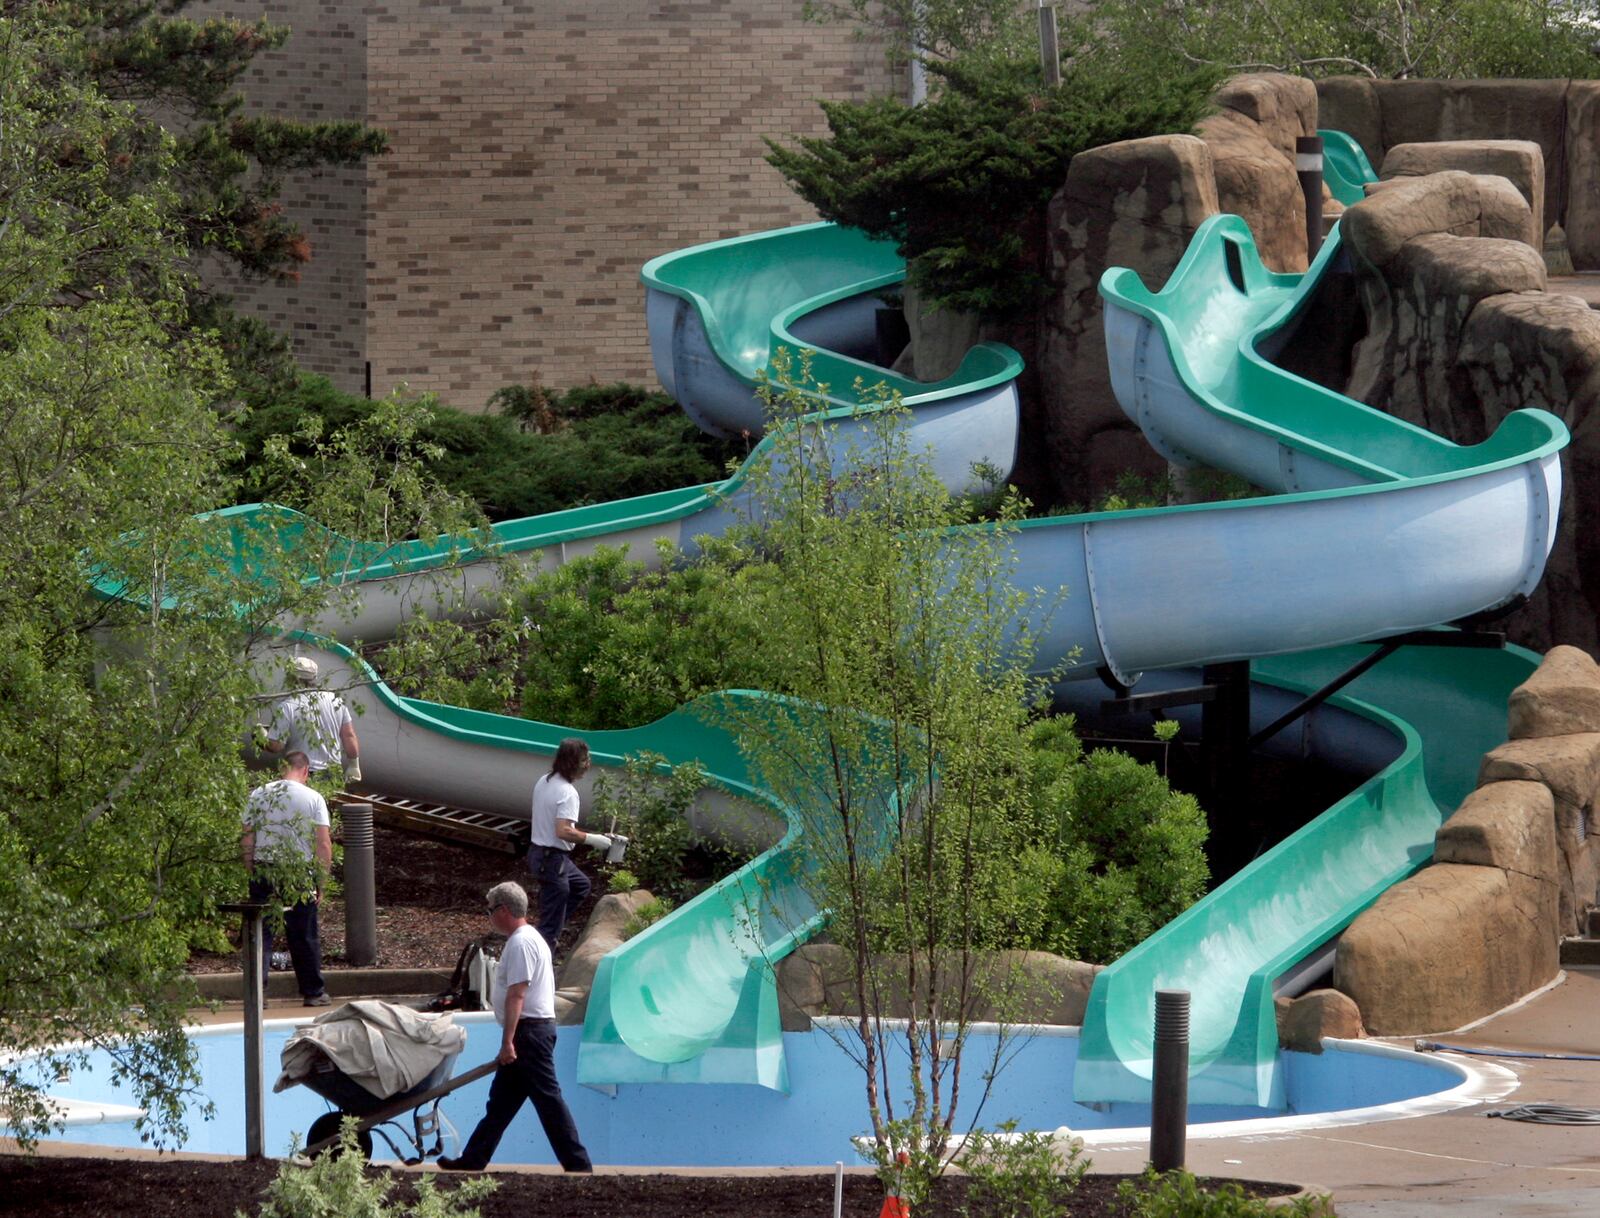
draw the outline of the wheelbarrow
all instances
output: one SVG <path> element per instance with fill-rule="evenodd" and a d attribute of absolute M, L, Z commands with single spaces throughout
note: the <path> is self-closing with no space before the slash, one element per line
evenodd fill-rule
<path fill-rule="evenodd" d="M 374 1134 L 382 1138 L 396 1158 L 411 1166 L 443 1153 L 443 1134 L 458 1135 L 439 1107 L 440 1101 L 451 1093 L 493 1072 L 498 1064 L 492 1060 L 452 1079 L 457 1052 L 444 1059 L 415 1086 L 386 1098 L 376 1096 L 322 1054 L 309 1075 L 297 1080 L 337 1108 L 317 1118 L 309 1128 L 303 1154 L 312 1159 L 338 1145 L 341 1123 L 347 1116 L 356 1118 L 357 1143 L 364 1158 L 371 1159 Z M 409 1114 L 410 1129 L 400 1122 Z"/>

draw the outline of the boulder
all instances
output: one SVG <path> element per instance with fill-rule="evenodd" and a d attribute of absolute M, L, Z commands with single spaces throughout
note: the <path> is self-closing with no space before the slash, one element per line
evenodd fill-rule
<path fill-rule="evenodd" d="M 1559 883 L 1560 867 L 1555 837 L 1554 801 L 1550 791 L 1542 783 L 1523 781 L 1494 782 L 1473 792 L 1435 834 L 1434 862 L 1495 867 L 1553 884 Z"/>
<path fill-rule="evenodd" d="M 1045 425 L 1044 445 L 1057 499 L 1086 501 L 1112 488 L 1118 475 L 1129 470 L 1151 477 L 1162 472 L 1163 464 L 1118 405 L 1111 390 L 1098 285 L 1101 274 L 1110 266 L 1133 267 L 1151 288 L 1159 288 L 1175 268 L 1199 224 L 1218 211 L 1211 153 L 1205 142 L 1192 136 L 1159 136 L 1110 144 L 1080 153 L 1071 161 L 1066 182 L 1050 202 L 1045 239 L 1050 292 L 1040 324 L 1039 380 Z"/>
<path fill-rule="evenodd" d="M 636 911 L 654 898 L 648 890 L 638 889 L 631 892 L 606 894 L 596 902 L 583 931 L 567 958 L 558 969 L 556 977 L 558 1023 L 569 1024 L 581 1023 L 585 1017 L 588 995 L 601 959 L 624 941 L 623 929 Z"/>
<path fill-rule="evenodd" d="M 1093 981 L 1102 967 L 1042 952 L 1007 951 L 981 954 L 975 962 L 971 985 L 984 996 L 969 1009 L 969 1019 L 1064 1026 L 1080 1024 Z M 859 1012 L 850 954 L 836 945 L 806 945 L 780 963 L 777 970 L 780 1000 L 793 1009 L 795 1019 L 823 1015 L 853 1016 Z M 873 962 L 885 1015 L 898 1018 L 907 1015 L 904 959 L 875 958 Z M 954 960 L 945 970 L 947 985 L 943 1000 L 951 1010 L 957 1000 L 958 976 Z"/>
<path fill-rule="evenodd" d="M 1195 129 L 1212 151 L 1217 197 L 1221 210 L 1242 216 L 1250 226 L 1265 265 L 1279 271 L 1303 271 L 1307 265 L 1305 242 L 1305 209 L 1295 165 L 1296 138 L 1315 134 L 1317 126 L 1317 97 L 1315 84 L 1305 78 L 1276 74 L 1250 74 L 1229 79 L 1215 95 L 1218 112 L 1203 119 Z"/>
<path fill-rule="evenodd" d="M 1567 736 L 1513 740 L 1486 754 L 1480 766 L 1479 785 L 1502 781 L 1535 781 L 1543 783 L 1553 795 L 1556 844 L 1560 854 L 1559 933 L 1564 936 L 1579 935 L 1583 917 L 1595 902 L 1600 878 L 1600 844 L 1594 832 L 1594 799 L 1600 784 L 1600 733 L 1580 733 Z"/>
<path fill-rule="evenodd" d="M 1451 140 L 1428 143 L 1397 144 L 1390 148 L 1382 161 L 1379 177 L 1386 179 L 1417 177 L 1450 170 L 1505 178 L 1515 186 L 1529 207 L 1527 228 L 1520 238 L 1536 250 L 1542 250 L 1545 227 L 1545 158 L 1536 143 L 1524 140 Z"/>
<path fill-rule="evenodd" d="M 1399 255 L 1406 242 L 1418 236 L 1443 233 L 1467 237 L 1494 237 L 1518 240 L 1528 231 L 1529 209 L 1505 179 L 1448 171 L 1387 186 L 1347 211 L 1341 227 L 1353 256 L 1376 271 L 1388 267 Z"/>
<path fill-rule="evenodd" d="M 1365 1036 L 1360 1010 L 1352 999 L 1336 989 L 1319 989 L 1310 991 L 1279 1008 L 1279 1040 L 1282 1047 L 1295 1051 L 1319 1054 L 1323 1051 L 1322 1038 L 1359 1039 Z"/>
<path fill-rule="evenodd" d="M 1565 97 L 1565 190 L 1554 179 L 1549 184 L 1550 194 L 1561 206 L 1560 216 L 1574 268 L 1580 271 L 1600 269 L 1600 81 L 1574 80 L 1569 83 Z"/>
<path fill-rule="evenodd" d="M 1497 1011 L 1550 981 L 1559 969 L 1556 886 L 1494 867 L 1442 863 L 1430 867 L 1389 890 L 1355 920 L 1341 938 L 1335 959 L 1334 986 L 1355 1001 L 1369 1035 L 1404 1036 L 1449 1030 Z"/>
<path fill-rule="evenodd" d="M 1571 646 L 1559 645 L 1548 652 L 1534 674 L 1512 692 L 1509 702 L 1509 735 L 1513 740 L 1600 732 L 1600 666 L 1587 652 Z"/>

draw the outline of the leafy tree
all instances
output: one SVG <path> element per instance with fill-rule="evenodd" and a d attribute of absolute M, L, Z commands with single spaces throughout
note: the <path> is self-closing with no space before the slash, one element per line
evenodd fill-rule
<path fill-rule="evenodd" d="M 1002 48 L 1017 52 L 1025 51 L 1033 31 L 1032 14 L 1013 0 L 806 0 L 801 11 L 807 19 L 821 23 L 844 21 L 855 25 L 860 36 L 882 38 L 890 65 L 900 65 L 912 58 L 954 59 L 970 53 L 992 53 Z"/>
<path fill-rule="evenodd" d="M 947 494 L 909 438 L 904 409 L 883 400 L 848 424 L 808 419 L 807 366 L 780 356 L 766 393 L 773 415 L 771 456 L 750 477 L 759 512 L 737 544 L 776 557 L 776 594 L 763 599 L 764 631 L 784 644 L 770 660 L 788 697 L 721 709 L 761 785 L 783 804 L 805 840 L 803 871 L 796 877 L 816 907 L 830 911 L 830 934 L 848 952 L 858 1017 L 843 1042 L 862 1070 L 873 1143 L 881 1171 L 923 1188 L 938 1169 L 968 1083 L 967 1113 L 974 1112 L 1000 1063 L 962 1071 L 973 1014 L 996 997 L 981 973 L 975 951 L 1009 915 L 998 899 L 1026 826 L 1021 733 L 1039 688 L 1029 676 L 1030 636 L 1019 624 L 1035 598 L 1012 587 L 1007 520 L 951 533 L 962 505 Z M 910 1019 L 901 1026 L 886 1022 L 892 990 L 904 995 Z"/>
<path fill-rule="evenodd" d="M 322 595 L 298 577 L 331 561 L 316 537 L 284 537 L 270 519 L 248 529 L 206 512 L 236 496 L 224 468 L 232 443 L 211 405 L 228 387 L 220 350 L 179 326 L 187 306 L 181 201 L 172 187 L 179 149 L 125 104 L 105 98 L 88 76 L 67 69 L 88 59 L 78 30 L 54 23 L 55 6 L 0 17 L 0 570 L 0 910 L 0 1110 L 27 1141 L 55 1119 L 41 1098 L 59 1072 L 79 1066 L 96 1047 L 107 1050 L 142 1108 L 145 1136 L 167 1141 L 180 1135 L 184 1092 L 195 1083 L 195 1055 L 181 1029 L 191 990 L 182 977 L 190 934 L 245 887 L 239 855 L 240 816 L 251 784 L 238 750 L 263 686 L 251 657 L 283 616 L 312 612 Z M 123 159 L 137 148 L 138 173 Z"/>
<path fill-rule="evenodd" d="M 1211 0 L 1155 5 L 1139 0 L 1097 0 L 1086 19 L 1102 39 L 1101 48 L 1119 62 L 1143 62 L 1178 71 L 1201 63 L 1231 71 L 1284 71 L 1316 76 L 1352 73 L 1378 78 L 1596 77 L 1600 69 L 1594 50 L 1600 6 L 1590 0 Z"/>
<path fill-rule="evenodd" d="M 769 140 L 769 161 L 824 218 L 895 241 L 908 262 L 908 277 L 933 305 L 1004 319 L 1034 306 L 1046 282 L 1040 265 L 1045 207 L 1064 182 L 1068 164 L 1078 151 L 1118 140 L 1189 130 L 1206 111 L 1218 73 L 1193 67 L 1156 73 L 1118 62 L 1113 71 L 1097 60 L 1069 66 L 1060 88 L 1046 88 L 1036 57 L 973 56 L 930 66 L 942 86 L 924 103 L 913 107 L 892 98 L 821 103 L 831 134 L 797 139 L 792 146 Z"/>

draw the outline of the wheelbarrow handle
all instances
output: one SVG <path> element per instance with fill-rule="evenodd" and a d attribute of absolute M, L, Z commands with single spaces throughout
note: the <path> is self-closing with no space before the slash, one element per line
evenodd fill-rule
<path fill-rule="evenodd" d="M 500 1064 L 495 1060 L 490 1060 L 419 1095 L 391 1103 L 358 1120 L 357 1131 L 367 1131 L 408 1111 L 412 1111 L 433 1100 L 439 1099 L 494 1072 Z M 300 1153 L 305 1156 L 312 1157 L 337 1143 L 340 1135 L 336 1134 L 305 1147 Z"/>

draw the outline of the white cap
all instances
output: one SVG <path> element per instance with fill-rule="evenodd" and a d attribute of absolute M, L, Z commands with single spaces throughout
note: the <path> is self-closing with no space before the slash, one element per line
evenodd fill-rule
<path fill-rule="evenodd" d="M 292 672 L 295 679 L 303 683 L 313 682 L 317 679 L 319 670 L 316 662 L 308 657 L 295 657 L 292 663 Z"/>

